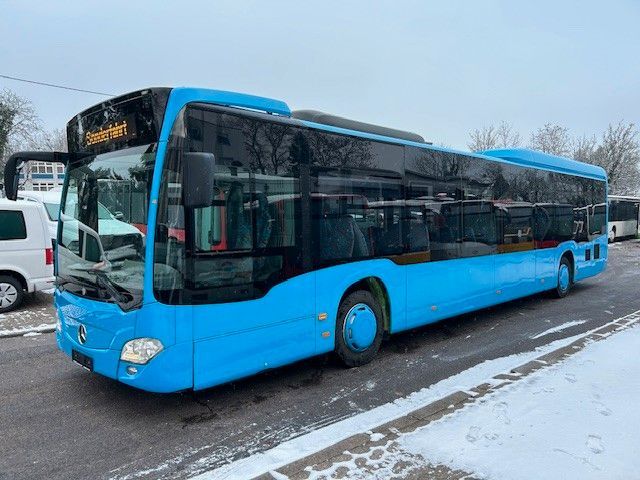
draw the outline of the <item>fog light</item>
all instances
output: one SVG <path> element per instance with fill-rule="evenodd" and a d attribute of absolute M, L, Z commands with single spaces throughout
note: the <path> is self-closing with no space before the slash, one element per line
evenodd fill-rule
<path fill-rule="evenodd" d="M 129 366 L 126 368 L 126 372 L 130 375 L 135 375 L 138 371 L 139 370 L 135 367 L 133 366 Z"/>
<path fill-rule="evenodd" d="M 139 338 L 130 341 L 125 344 L 122 350 L 120 358 L 121 360 L 137 364 L 145 364 L 148 362 L 164 349 L 160 340 L 153 338 Z"/>

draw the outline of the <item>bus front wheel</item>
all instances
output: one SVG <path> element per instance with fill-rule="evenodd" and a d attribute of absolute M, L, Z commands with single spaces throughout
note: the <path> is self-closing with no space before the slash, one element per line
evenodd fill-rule
<path fill-rule="evenodd" d="M 562 298 L 566 297 L 569 293 L 573 284 L 573 275 L 572 266 L 570 261 L 567 257 L 563 257 L 560 262 L 558 270 L 557 286 L 554 292 L 557 298 Z"/>
<path fill-rule="evenodd" d="M 370 292 L 365 290 L 358 290 L 345 297 L 339 306 L 336 327 L 336 344 L 335 351 L 344 364 L 349 367 L 360 366 L 370 362 L 375 356 L 381 345 L 384 331 L 382 310 Z"/>

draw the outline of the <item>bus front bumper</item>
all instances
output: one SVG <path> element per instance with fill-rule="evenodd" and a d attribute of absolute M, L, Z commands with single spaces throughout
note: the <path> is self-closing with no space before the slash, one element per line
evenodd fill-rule
<path fill-rule="evenodd" d="M 86 369 L 137 388 L 151 392 L 160 393 L 166 393 L 175 392 L 192 388 L 192 347 L 187 343 L 180 343 L 165 348 L 146 364 L 134 364 L 120 360 L 121 351 L 109 348 L 89 348 L 79 343 L 78 339 L 73 337 L 63 325 L 64 320 L 61 320 L 56 329 L 56 338 L 58 347 L 78 364 Z"/>

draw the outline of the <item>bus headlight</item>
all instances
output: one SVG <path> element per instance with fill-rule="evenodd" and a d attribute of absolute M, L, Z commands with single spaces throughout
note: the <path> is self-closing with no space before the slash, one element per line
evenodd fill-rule
<path fill-rule="evenodd" d="M 137 364 L 145 364 L 148 362 L 164 349 L 160 340 L 152 338 L 139 338 L 127 342 L 123 348 L 120 357 L 121 360 Z"/>

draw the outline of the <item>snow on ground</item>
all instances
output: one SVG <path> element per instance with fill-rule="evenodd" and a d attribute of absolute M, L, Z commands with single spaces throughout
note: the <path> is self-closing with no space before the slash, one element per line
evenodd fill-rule
<path fill-rule="evenodd" d="M 369 431 L 379 425 L 397 418 L 459 390 L 466 391 L 490 379 L 495 375 L 509 370 L 554 350 L 569 344 L 588 333 L 583 334 L 555 341 L 529 352 L 522 353 L 483 362 L 467 370 L 407 396 L 346 419 L 284 442 L 270 450 L 236 461 L 195 477 L 198 480 L 231 479 L 251 478 L 267 471 L 272 471 L 282 466 L 328 447 L 356 433 Z M 207 462 L 205 457 L 200 463 Z"/>
<path fill-rule="evenodd" d="M 557 326 L 544 331 L 529 338 L 533 339 L 537 339 L 544 336 L 564 330 L 573 326 L 580 325 L 586 323 L 586 320 L 581 320 L 577 321 L 571 321 Z"/>
<path fill-rule="evenodd" d="M 32 336 L 42 334 L 40 333 L 53 332 L 55 329 L 55 323 L 51 324 L 29 325 L 25 327 L 21 327 L 4 329 L 0 329 L 0 338 L 4 337 L 25 336 Z"/>
<path fill-rule="evenodd" d="M 8 313 L 0 314 L 0 338 L 4 337 L 22 335 L 31 332 L 50 332 L 54 330 L 56 319 L 52 296 L 50 292 L 38 292 L 25 296 L 23 305 L 17 309 Z"/>
<path fill-rule="evenodd" d="M 412 433 L 400 437 L 398 443 L 407 453 L 420 455 L 429 462 L 467 471 L 480 478 L 503 479 L 573 478 L 577 479 L 640 478 L 640 410 L 637 406 L 640 395 L 640 363 L 636 360 L 640 345 L 640 327 L 635 327 L 598 342 L 589 344 L 582 350 L 560 363 L 538 371 Z"/>

